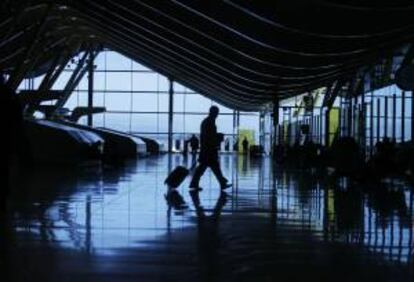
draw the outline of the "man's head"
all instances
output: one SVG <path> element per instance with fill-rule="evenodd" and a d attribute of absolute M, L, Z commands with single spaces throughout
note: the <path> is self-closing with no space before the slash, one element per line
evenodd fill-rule
<path fill-rule="evenodd" d="M 217 117 L 219 113 L 219 108 L 216 106 L 211 106 L 209 112 L 209 116 L 214 117 L 212 118 L 217 118 Z"/>

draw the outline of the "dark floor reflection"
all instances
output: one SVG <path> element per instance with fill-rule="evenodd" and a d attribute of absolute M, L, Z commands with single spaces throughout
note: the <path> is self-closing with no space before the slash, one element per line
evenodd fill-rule
<path fill-rule="evenodd" d="M 391 179 L 375 186 L 351 182 L 346 178 L 334 179 L 320 171 L 285 171 L 281 168 L 273 167 L 269 159 L 250 159 L 245 156 L 225 155 L 221 157 L 224 172 L 235 186 L 226 193 L 221 193 L 213 175 L 207 172 L 200 185 L 205 189 L 201 192 L 188 192 L 188 180 L 177 190 L 167 191 L 163 183 L 169 170 L 184 161 L 180 155 L 138 160 L 114 167 L 86 166 L 76 170 L 64 168 L 43 168 L 20 176 L 14 183 L 12 214 L 7 223 L 2 222 L 1 232 L 2 248 L 1 266 L 9 270 L 13 281 L 179 281 L 185 279 L 189 281 L 301 281 L 305 280 L 332 281 L 413 281 L 413 210 L 414 196 L 412 186 L 399 179 Z"/>
<path fill-rule="evenodd" d="M 221 212 L 227 201 L 228 195 L 224 192 L 220 193 L 211 215 L 207 215 L 205 210 L 200 201 L 200 196 L 198 191 L 190 191 L 191 198 L 197 215 L 197 248 L 200 264 L 200 276 L 206 281 L 213 281 L 217 279 L 216 275 L 219 273 L 220 258 L 219 251 L 222 247 L 223 242 L 221 241 L 221 237 L 219 233 L 219 219 Z"/>

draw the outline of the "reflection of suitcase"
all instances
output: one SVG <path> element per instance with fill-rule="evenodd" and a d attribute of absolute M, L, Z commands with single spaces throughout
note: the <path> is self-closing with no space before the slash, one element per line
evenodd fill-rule
<path fill-rule="evenodd" d="M 189 174 L 189 170 L 186 168 L 182 166 L 177 166 L 168 176 L 165 180 L 165 184 L 172 188 L 177 188 L 184 180 L 188 175 Z"/>

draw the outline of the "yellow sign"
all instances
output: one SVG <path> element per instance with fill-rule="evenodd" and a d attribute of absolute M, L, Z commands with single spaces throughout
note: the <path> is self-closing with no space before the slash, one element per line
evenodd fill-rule
<path fill-rule="evenodd" d="M 255 133 L 254 130 L 244 129 L 239 129 L 238 136 L 238 152 L 240 153 L 244 153 L 243 146 L 243 141 L 246 139 L 248 143 L 248 148 L 250 148 L 250 146 L 255 145 L 254 134 Z"/>
<path fill-rule="evenodd" d="M 340 109 L 335 107 L 334 107 L 330 110 L 329 115 L 329 126 L 328 130 L 329 138 L 329 146 L 333 144 L 332 143 L 334 139 L 338 132 L 339 128 L 339 118 Z"/>
<path fill-rule="evenodd" d="M 289 134 L 288 128 L 289 130 L 289 125 L 288 121 L 283 121 L 283 142 L 284 144 L 288 144 L 289 138 L 288 134 Z"/>

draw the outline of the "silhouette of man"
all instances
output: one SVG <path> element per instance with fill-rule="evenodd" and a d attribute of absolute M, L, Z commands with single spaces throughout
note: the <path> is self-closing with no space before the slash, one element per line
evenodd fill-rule
<path fill-rule="evenodd" d="M 190 184 L 190 189 L 201 190 L 203 189 L 199 187 L 199 182 L 201 177 L 204 173 L 208 166 L 210 167 L 219 182 L 221 186 L 221 189 L 225 189 L 231 186 L 228 181 L 223 175 L 220 166 L 218 158 L 218 148 L 221 141 L 220 134 L 218 134 L 215 122 L 219 114 L 219 110 L 217 106 L 211 106 L 210 108 L 208 117 L 204 119 L 201 124 L 200 135 L 200 141 L 201 145 L 199 159 L 199 164 L 195 170 L 193 178 Z"/>

